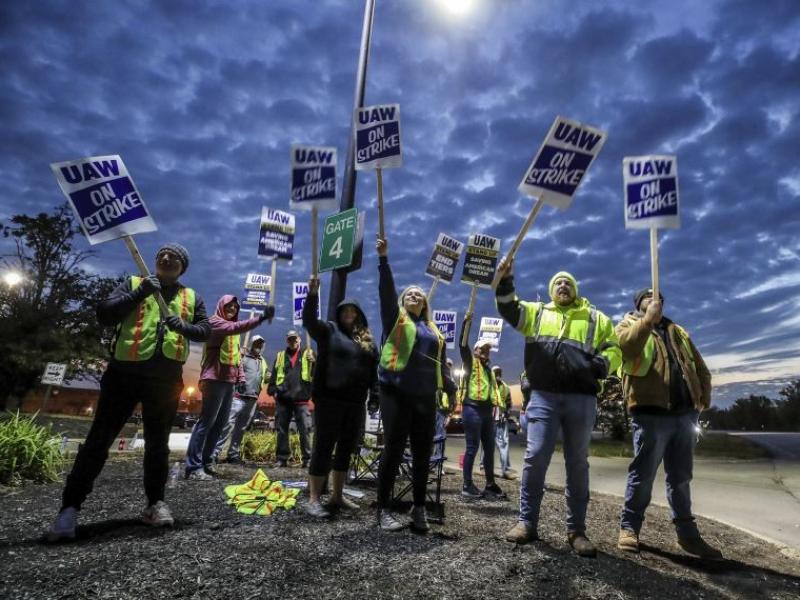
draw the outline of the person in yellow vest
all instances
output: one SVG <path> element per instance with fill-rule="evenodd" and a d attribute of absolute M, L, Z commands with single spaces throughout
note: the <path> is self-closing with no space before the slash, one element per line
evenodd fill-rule
<path fill-rule="evenodd" d="M 436 460 L 441 459 L 444 451 L 444 443 L 442 443 L 447 437 L 447 425 L 449 421 L 451 412 L 455 403 L 455 397 L 453 397 L 444 390 L 437 391 L 437 404 L 434 438 L 434 446 L 431 460 Z M 447 376 L 452 379 L 453 361 L 448 357 L 446 360 Z"/>
<path fill-rule="evenodd" d="M 290 330 L 286 337 L 287 348 L 277 353 L 267 391 L 275 400 L 275 421 L 277 433 L 276 459 L 279 467 L 286 467 L 291 454 L 289 440 L 289 431 L 291 420 L 294 419 L 300 441 L 302 468 L 308 468 L 311 452 L 308 433 L 310 418 L 310 399 L 316 358 L 313 351 L 309 348 L 302 349 L 300 341 L 300 334 L 294 330 Z"/>
<path fill-rule="evenodd" d="M 62 507 L 46 537 L 50 542 L 74 538 L 77 514 L 107 459 L 109 449 L 136 407 L 141 401 L 145 446 L 143 464 L 145 489 L 148 505 L 142 514 L 142 520 L 152 526 L 172 526 L 174 519 L 163 498 L 169 469 L 169 436 L 183 386 L 182 370 L 189 353 L 189 341 L 204 342 L 211 332 L 203 301 L 196 292 L 178 281 L 189 266 L 189 252 L 180 244 L 170 243 L 162 246 L 156 254 L 155 275 L 145 278 L 133 276 L 121 283 L 97 308 L 98 321 L 103 325 L 116 327 L 109 364 L 101 379 L 100 393 L 92 426 L 79 451 L 63 492 Z M 159 291 L 169 307 L 170 315 L 162 321 L 154 295 Z"/>
<path fill-rule="evenodd" d="M 451 394 L 456 390 L 446 368 L 445 341 L 438 328 L 431 320 L 425 292 L 419 286 L 411 285 L 398 296 L 388 258 L 388 245 L 386 239 L 378 238 L 376 247 L 379 258 L 379 289 L 383 342 L 378 370 L 381 412 L 385 432 L 384 447 L 379 466 L 377 502 L 378 526 L 385 531 L 397 531 L 405 527 L 390 510 L 391 494 L 406 445 L 409 438 L 412 460 L 412 528 L 420 532 L 429 530 L 425 507 L 427 482 L 435 424 L 436 396 L 439 389 Z"/>
<path fill-rule="evenodd" d="M 216 445 L 229 416 L 235 385 L 244 381 L 241 363 L 240 334 L 254 329 L 266 320 L 274 318 L 275 306 L 267 306 L 263 314 L 238 322 L 240 308 L 237 297 L 225 294 L 218 301 L 215 313 L 210 319 L 211 333 L 203 351 L 199 386 L 203 396 L 201 414 L 192 431 L 185 459 L 185 475 L 187 479 L 205 481 L 213 478 L 216 474 L 213 468 L 213 456 Z"/>
<path fill-rule="evenodd" d="M 502 479 L 517 479 L 511 472 L 511 468 L 509 452 L 509 421 L 511 417 L 512 399 L 511 390 L 509 386 L 503 379 L 502 368 L 498 365 L 494 365 L 492 369 L 498 388 L 498 403 L 494 409 L 495 433 L 495 441 L 500 459 L 501 475 Z"/>
<path fill-rule="evenodd" d="M 596 556 L 596 549 L 586 536 L 585 523 L 589 497 L 589 476 L 588 449 L 596 415 L 597 396 L 603 379 L 621 365 L 621 353 L 614 328 L 610 319 L 579 294 L 577 281 L 571 274 L 561 271 L 551 278 L 548 289 L 552 301 L 548 303 L 520 301 L 515 292 L 511 268 L 513 263 L 504 259 L 498 267 L 502 278 L 496 290 L 496 303 L 501 316 L 526 338 L 524 359 L 526 372 L 531 388 L 531 399 L 527 407 L 527 443 L 521 480 L 520 511 L 517 524 L 506 534 L 506 540 L 520 544 L 537 539 L 537 528 L 546 472 L 554 450 L 559 431 L 563 432 L 563 443 L 566 472 L 567 534 L 568 542 L 579 556 L 589 557 Z"/>
<path fill-rule="evenodd" d="M 666 492 L 680 547 L 690 554 L 704 558 L 722 559 L 721 552 L 704 541 L 699 532 L 691 510 L 690 484 L 693 467 L 693 456 L 699 412 L 710 407 L 711 375 L 699 352 L 685 330 L 662 314 L 663 296 L 654 301 L 651 288 L 640 290 L 634 297 L 635 312 L 627 314 L 616 328 L 624 360 L 622 368 L 623 391 L 632 420 L 634 457 L 629 469 L 618 544 L 621 550 L 639 552 L 639 534 L 651 496 L 653 482 L 659 465 L 663 460 L 666 479 Z"/>
<path fill-rule="evenodd" d="M 470 351 L 467 341 L 472 322 L 472 314 L 467 314 L 464 319 L 460 337 L 460 352 L 465 373 L 462 383 L 464 390 L 462 405 L 462 416 L 466 448 L 463 461 L 463 484 L 461 495 L 470 498 L 506 499 L 506 495 L 495 481 L 494 470 L 495 429 L 493 415 L 493 410 L 499 400 L 499 391 L 495 377 L 489 365 L 489 360 L 492 343 L 489 339 L 478 339 Z M 486 484 L 483 492 L 473 483 L 473 466 L 481 445 L 483 450 L 483 468 Z"/>

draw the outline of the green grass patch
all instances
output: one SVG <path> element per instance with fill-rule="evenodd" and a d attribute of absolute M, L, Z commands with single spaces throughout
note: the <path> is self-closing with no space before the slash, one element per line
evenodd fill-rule
<path fill-rule="evenodd" d="M 61 451 L 61 437 L 50 429 L 35 422 L 35 415 L 24 416 L 17 412 L 0 415 L 0 484 L 8 486 L 20 485 L 27 481 L 41 483 L 59 480 L 64 461 Z"/>

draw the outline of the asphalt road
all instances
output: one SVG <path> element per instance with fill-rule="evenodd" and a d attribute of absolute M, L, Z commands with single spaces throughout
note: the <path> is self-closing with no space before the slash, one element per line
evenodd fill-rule
<path fill-rule="evenodd" d="M 796 461 L 800 461 L 800 432 L 740 432 L 728 431 L 729 434 L 747 438 L 755 443 L 760 445 L 770 451 L 775 459 L 779 460 Z"/>
<path fill-rule="evenodd" d="M 800 557 L 800 460 L 777 459 L 770 460 L 745 461 L 696 459 L 692 487 L 694 514 L 717 520 L 792 549 L 794 555 Z M 591 489 L 600 493 L 623 496 L 629 459 L 589 457 Z M 555 453 L 545 481 L 549 484 L 562 486 L 566 483 L 563 455 Z M 464 451 L 464 436 L 449 436 L 446 451 L 451 466 L 457 468 L 459 454 Z M 653 490 L 653 502 L 666 506 L 663 469 L 660 469 Z M 519 441 L 514 440 L 511 449 L 511 467 L 521 472 L 523 449 Z M 501 485 L 518 485 L 519 481 L 509 482 L 500 481 Z M 646 523 L 642 539 L 646 541 Z M 476 465 L 476 481 L 480 481 Z M 788 450 L 795 447 L 789 443 Z"/>

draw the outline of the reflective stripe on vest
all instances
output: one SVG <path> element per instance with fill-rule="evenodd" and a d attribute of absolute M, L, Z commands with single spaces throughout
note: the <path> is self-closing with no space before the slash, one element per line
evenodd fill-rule
<path fill-rule="evenodd" d="M 404 308 L 400 307 L 397 321 L 385 341 L 381 351 L 380 364 L 384 369 L 394 372 L 402 371 L 406 368 L 416 341 L 416 324 L 410 317 Z M 443 384 L 441 370 L 444 348 L 444 339 L 437 326 L 428 320 L 427 325 L 436 336 L 438 344 L 437 356 L 436 381 L 437 389 L 443 389 Z"/>
<path fill-rule="evenodd" d="M 654 361 L 655 351 L 655 338 L 658 334 L 651 332 L 640 355 L 631 361 L 623 361 L 622 370 L 624 374 L 636 377 L 643 377 L 647 375 Z M 688 333 L 681 327 L 674 325 L 675 327 L 692 371 L 696 374 L 696 364 L 689 340 Z"/>
<path fill-rule="evenodd" d="M 151 294 L 137 306 L 118 326 L 113 358 L 119 361 L 146 361 L 154 355 L 158 340 L 158 331 L 160 319 L 160 312 L 155 298 Z M 189 344 L 184 335 L 164 327 L 161 348 L 162 353 L 165 357 L 183 363 L 187 360 L 189 353 Z M 194 317 L 196 294 L 191 288 L 182 287 L 169 304 L 170 313 L 179 316 L 182 320 L 191 323 Z M 131 276 L 131 290 L 137 290 L 143 278 L 137 276 Z"/>
<path fill-rule="evenodd" d="M 276 356 L 275 366 L 276 372 L 276 385 L 281 385 L 285 379 L 286 370 L 285 366 L 286 356 L 286 351 L 279 351 Z M 306 348 L 301 355 L 301 380 L 307 383 L 311 382 L 311 367 L 309 357 L 310 349 Z"/>
<path fill-rule="evenodd" d="M 527 344 L 543 341 L 557 341 L 580 349 L 590 354 L 594 352 L 594 346 L 598 317 L 597 310 L 591 305 L 569 310 L 565 313 L 553 310 L 545 310 L 545 305 L 538 303 L 523 303 L 523 312 L 519 329 L 526 337 Z M 588 319 L 574 319 L 574 313 L 588 309 Z M 559 315 L 563 316 L 560 320 Z"/>
<path fill-rule="evenodd" d="M 467 399 L 477 402 L 491 401 L 494 404 L 498 404 L 499 398 L 499 392 L 495 376 L 491 369 L 485 368 L 478 359 L 473 358 L 472 365 L 469 378 Z M 486 370 L 489 374 L 488 379 L 486 376 Z"/>

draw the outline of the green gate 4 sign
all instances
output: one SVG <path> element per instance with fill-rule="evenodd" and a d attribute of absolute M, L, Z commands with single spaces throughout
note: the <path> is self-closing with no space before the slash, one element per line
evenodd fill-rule
<path fill-rule="evenodd" d="M 353 208 L 327 217 L 325 221 L 320 253 L 319 268 L 320 272 L 343 268 L 350 266 L 352 262 L 357 228 L 357 210 Z"/>

